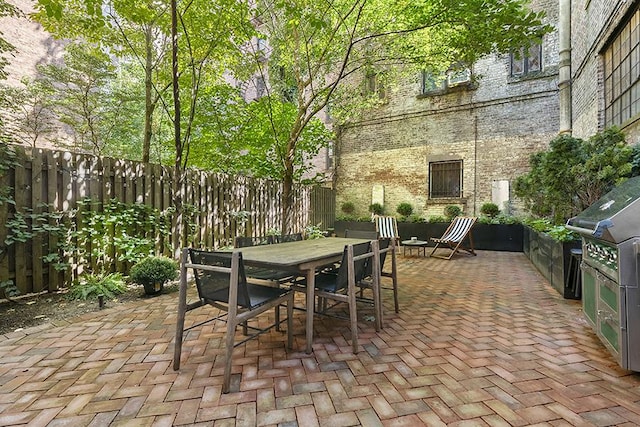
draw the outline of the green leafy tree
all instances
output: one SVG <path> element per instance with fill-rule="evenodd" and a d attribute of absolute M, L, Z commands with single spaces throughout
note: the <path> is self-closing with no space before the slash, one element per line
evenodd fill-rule
<path fill-rule="evenodd" d="M 530 160 L 531 171 L 517 178 L 514 187 L 515 194 L 525 202 L 525 206 L 535 215 L 549 218 L 553 224 L 563 225 L 566 220 L 584 210 L 612 188 L 632 175 L 634 149 L 625 143 L 624 134 L 615 128 L 610 128 L 589 138 L 587 141 L 567 135 L 561 135 L 552 140 L 548 150 L 534 154 Z"/>
<path fill-rule="evenodd" d="M 203 93 L 201 110 L 197 117 L 197 128 L 202 131 L 195 133 L 190 156 L 191 164 L 202 168 L 269 179 L 282 180 L 285 175 L 282 161 L 287 132 L 295 118 L 295 107 L 292 103 L 283 102 L 275 96 L 261 98 L 252 102 L 245 102 L 239 95 L 237 90 L 227 85 L 221 85 L 216 87 L 211 86 Z M 333 138 L 333 134 L 319 119 L 315 119 L 305 129 L 300 139 L 300 149 L 296 154 L 294 172 L 294 179 L 299 182 L 305 179 L 313 181 L 320 176 L 309 174 L 313 166 L 312 160 L 322 146 L 326 146 Z M 226 98 L 228 102 L 219 102 Z"/>
<path fill-rule="evenodd" d="M 357 82 L 370 72 L 383 71 L 390 80 L 400 63 L 405 71 L 412 67 L 442 70 L 458 62 L 471 64 L 486 54 L 518 48 L 539 39 L 550 28 L 542 24 L 542 14 L 528 11 L 525 1 L 473 0 L 463 2 L 415 1 L 392 3 L 387 1 L 339 0 L 328 3 L 308 0 L 296 0 L 285 2 L 263 0 L 256 3 L 255 14 L 270 48 L 265 58 L 264 52 L 256 51 L 247 58 L 253 58 L 261 76 L 268 76 L 271 91 L 292 102 L 296 110 L 295 118 L 286 132 L 282 161 L 284 171 L 282 203 L 284 211 L 282 229 L 284 233 L 289 232 L 290 219 L 293 214 L 292 202 L 296 153 L 300 148 L 300 138 L 306 126 L 330 103 L 334 106 L 332 113 L 348 117 L 345 111 L 362 111 L 362 97 L 358 97 Z"/>
<path fill-rule="evenodd" d="M 50 104 L 59 121 L 66 125 L 73 139 L 73 147 L 99 155 L 104 155 L 106 146 L 113 140 L 114 130 L 129 118 L 132 111 L 127 108 L 128 98 L 120 95 L 118 86 L 114 85 L 116 81 L 115 68 L 106 54 L 96 47 L 88 44 L 72 43 L 67 46 L 63 64 L 50 64 L 39 67 L 40 81 L 47 92 L 51 94 Z"/>
<path fill-rule="evenodd" d="M 578 186 L 576 193 L 579 203 L 577 209 L 582 210 L 594 203 L 603 195 L 632 174 L 632 160 L 633 148 L 626 144 L 624 135 L 618 128 L 609 128 L 590 137 L 587 141 L 583 142 L 584 161 L 575 165 L 572 171 L 575 175 Z"/>
<path fill-rule="evenodd" d="M 73 0 L 61 1 L 39 0 L 36 5 L 37 11 L 34 16 L 50 33 L 59 38 L 82 38 L 98 45 L 105 50 L 131 65 L 136 64 L 142 72 L 141 80 L 144 88 L 139 95 L 144 93 L 144 119 L 142 137 L 142 162 L 149 162 L 154 131 L 154 121 L 158 119 L 155 113 L 158 103 L 162 102 L 162 96 L 170 87 L 170 66 L 168 53 L 170 49 L 168 4 L 164 2 L 130 1 L 114 0 L 103 3 L 90 0 Z"/>
<path fill-rule="evenodd" d="M 26 78 L 21 79 L 22 86 L 0 88 L 0 99 L 5 99 L 4 103 L 0 102 L 0 111 L 7 117 L 11 117 L 10 125 L 6 125 L 2 130 L 4 137 L 12 141 L 36 147 L 39 140 L 46 138 L 49 139 L 58 129 L 51 104 L 52 91 L 38 80 Z"/>

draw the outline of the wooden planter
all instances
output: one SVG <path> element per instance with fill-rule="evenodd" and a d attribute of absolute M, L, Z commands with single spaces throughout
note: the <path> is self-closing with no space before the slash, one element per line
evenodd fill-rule
<path fill-rule="evenodd" d="M 479 224 L 477 222 L 472 231 L 475 249 L 484 250 L 519 252 L 523 252 L 523 228 L 522 224 Z M 431 237 L 441 237 L 450 223 L 416 223 L 398 222 L 398 230 L 401 240 L 408 240 L 412 237 L 417 237 L 418 240 L 422 240 L 429 241 Z M 347 229 L 352 230 L 375 231 L 375 224 L 371 222 L 343 221 L 335 221 L 335 235 L 342 237 Z"/>

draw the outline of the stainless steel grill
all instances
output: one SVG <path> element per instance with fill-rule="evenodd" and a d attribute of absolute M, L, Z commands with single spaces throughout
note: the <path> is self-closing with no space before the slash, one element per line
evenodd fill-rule
<path fill-rule="evenodd" d="M 628 180 L 608 193 L 587 209 L 567 222 L 567 228 L 582 235 L 582 303 L 585 316 L 603 343 L 624 369 L 640 372 L 640 294 L 638 289 L 640 282 L 640 176 Z"/>

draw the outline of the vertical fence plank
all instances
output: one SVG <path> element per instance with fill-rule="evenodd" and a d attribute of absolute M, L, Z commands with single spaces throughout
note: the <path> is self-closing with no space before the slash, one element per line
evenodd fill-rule
<path fill-rule="evenodd" d="M 58 167 L 60 171 L 58 179 L 58 209 L 64 212 L 69 212 L 76 208 L 76 202 L 73 190 L 72 175 L 72 155 L 68 152 L 60 152 L 58 155 Z M 68 283 L 72 280 L 75 274 L 77 262 L 77 255 L 70 255 L 68 261 L 71 266 L 64 271 L 64 281 Z M 66 224 L 69 228 L 73 226 L 71 221 L 75 221 L 75 218 L 67 218 Z M 77 244 L 77 238 L 71 237 L 70 244 L 74 246 Z"/>
<path fill-rule="evenodd" d="M 22 166 L 15 169 L 14 187 L 15 191 L 14 199 L 16 212 L 24 214 L 31 209 L 30 200 L 27 187 L 29 183 L 27 176 L 27 168 L 31 168 L 30 160 L 25 162 Z M 27 248 L 25 243 L 15 242 L 14 246 L 15 266 L 15 275 L 14 282 L 16 286 L 21 294 L 32 292 L 32 288 L 27 278 Z M 19 151 L 22 157 L 26 156 L 25 151 L 21 148 L 15 151 Z"/>
<path fill-rule="evenodd" d="M 45 151 L 46 177 L 46 201 L 48 208 L 48 212 L 51 214 L 57 211 L 62 211 L 59 207 L 59 195 L 57 191 L 58 187 L 58 158 L 57 153 L 50 151 Z M 49 263 L 47 267 L 48 271 L 47 278 L 47 283 L 49 291 L 60 289 L 62 277 L 60 272 L 56 269 L 54 263 Z M 59 240 L 57 233 L 50 233 L 48 237 L 47 249 L 49 253 L 57 253 L 61 256 L 58 249 Z M 62 222 L 57 220 L 50 215 L 48 220 L 50 227 L 59 227 Z"/>
<path fill-rule="evenodd" d="M 31 189 L 31 199 L 32 213 L 37 216 L 43 213 L 43 199 L 42 195 L 45 182 L 43 179 L 43 152 L 39 149 L 32 150 L 31 173 L 31 182 L 29 186 Z M 31 280 L 33 292 L 40 292 L 49 288 L 43 276 L 44 271 L 43 266 L 43 252 L 44 236 L 38 232 L 31 240 L 31 257 L 29 257 L 31 268 Z"/>
<path fill-rule="evenodd" d="M 103 201 L 108 202 L 114 198 L 113 169 L 115 160 L 111 158 L 103 158 L 102 169 L 100 174 L 102 191 L 103 193 Z"/>
<path fill-rule="evenodd" d="M 10 248 L 4 245 L 8 232 L 6 225 L 9 218 L 9 203 L 2 203 L 0 206 L 0 282 L 8 281 L 13 278 L 10 272 L 10 266 L 9 262 L 11 257 L 9 252 Z M 8 188 L 9 190 L 7 196 L 15 200 L 15 190 L 12 184 L 15 173 L 15 168 L 10 168 L 2 175 L 0 175 L 0 188 Z M 0 296 L 4 296 L 4 292 L 0 291 Z"/>

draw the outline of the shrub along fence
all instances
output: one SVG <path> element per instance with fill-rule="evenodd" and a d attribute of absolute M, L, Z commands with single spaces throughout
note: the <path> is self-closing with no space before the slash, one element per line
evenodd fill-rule
<path fill-rule="evenodd" d="M 74 278 L 86 268 L 95 264 L 95 243 L 79 240 L 79 230 L 86 226 L 92 211 L 101 211 L 103 207 L 116 202 L 132 205 L 145 205 L 169 222 L 164 234 L 157 228 L 141 232 L 154 234 L 155 253 L 171 255 L 170 235 L 180 231 L 186 244 L 201 247 L 216 248 L 231 245 L 237 235 L 264 235 L 281 227 L 281 182 L 193 170 L 186 171 L 184 194 L 184 231 L 176 230 L 172 199 L 173 168 L 163 166 L 61 151 L 4 146 L 3 157 L 8 153 L 16 154 L 14 160 L 0 159 L 0 284 L 11 283 L 20 294 L 56 290 Z M 296 190 L 293 229 L 301 231 L 307 226 L 320 224 L 325 229 L 333 226 L 335 207 L 335 194 L 333 189 L 300 185 Z M 74 252 L 62 267 L 54 253 L 63 251 L 60 247 L 78 245 L 84 250 Z M 125 272 L 130 264 L 120 262 L 110 266 L 109 270 Z M 114 224 L 102 224 L 102 233 L 113 233 Z M 61 226 L 68 232 L 60 233 Z"/>

